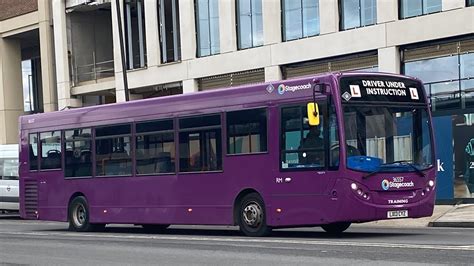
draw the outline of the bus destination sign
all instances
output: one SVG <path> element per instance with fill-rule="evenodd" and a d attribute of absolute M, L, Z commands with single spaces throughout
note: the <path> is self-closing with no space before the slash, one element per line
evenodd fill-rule
<path fill-rule="evenodd" d="M 417 82 L 413 80 L 379 76 L 369 76 L 367 77 L 355 77 L 341 78 L 341 96 L 344 102 L 364 102 L 368 101 L 387 102 L 401 102 L 424 103 L 424 96 L 421 85 Z"/>

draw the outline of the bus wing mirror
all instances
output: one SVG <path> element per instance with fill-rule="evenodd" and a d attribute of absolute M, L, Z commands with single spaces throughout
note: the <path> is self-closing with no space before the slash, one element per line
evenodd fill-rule
<path fill-rule="evenodd" d="M 308 121 L 310 126 L 316 126 L 320 124 L 319 110 L 318 105 L 317 103 L 312 102 L 307 104 L 307 111 Z"/>

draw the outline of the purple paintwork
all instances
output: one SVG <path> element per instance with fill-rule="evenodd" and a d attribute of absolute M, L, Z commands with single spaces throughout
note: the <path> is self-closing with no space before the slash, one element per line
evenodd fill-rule
<path fill-rule="evenodd" d="M 150 223 L 173 224 L 235 224 L 233 215 L 235 200 L 240 192 L 250 188 L 261 194 L 266 206 L 268 224 L 275 227 L 316 225 L 342 221 L 362 222 L 387 218 L 387 210 L 407 209 L 411 218 L 432 215 L 435 193 L 431 191 L 421 197 L 421 190 L 425 188 L 428 179 L 434 180 L 435 168 L 425 171 L 427 178 L 423 178 L 414 173 L 404 173 L 406 181 L 414 180 L 416 187 L 408 191 L 400 190 L 396 192 L 384 193 L 380 186 L 382 179 L 394 176 L 389 173 L 376 174 L 365 180 L 361 179 L 363 173 L 348 170 L 342 157 L 346 154 L 344 144 L 341 150 L 339 171 L 318 171 L 279 172 L 279 106 L 286 103 L 308 102 L 312 100 L 312 90 L 308 89 L 280 94 L 278 90 L 280 83 L 291 86 L 318 82 L 330 84 L 329 92 L 333 97 L 338 115 L 339 135 L 343 141 L 344 129 L 338 85 L 338 80 L 341 76 L 368 75 L 400 76 L 391 74 L 369 73 L 336 73 L 271 83 L 165 97 L 24 116 L 20 118 L 21 141 L 20 156 L 20 190 L 25 191 L 25 181 L 36 180 L 38 187 L 38 219 L 45 220 L 66 221 L 69 201 L 74 193 L 83 193 L 88 200 L 91 211 L 91 223 L 126 223 L 137 224 Z M 61 170 L 32 172 L 28 170 L 28 133 L 141 121 L 190 116 L 264 106 L 268 107 L 268 152 L 248 155 L 226 155 L 226 145 L 223 145 L 223 171 L 211 173 L 183 173 L 155 176 L 78 178 L 65 180 Z M 371 200 L 363 200 L 350 188 L 353 181 L 370 191 Z M 21 217 L 27 218 L 25 207 L 25 194 L 20 195 Z M 388 205 L 387 199 L 408 199 L 408 204 Z M 291 183 L 277 184 L 274 179 L 292 177 Z M 318 98 L 327 97 L 317 93 Z M 277 208 L 282 210 L 279 214 Z"/>

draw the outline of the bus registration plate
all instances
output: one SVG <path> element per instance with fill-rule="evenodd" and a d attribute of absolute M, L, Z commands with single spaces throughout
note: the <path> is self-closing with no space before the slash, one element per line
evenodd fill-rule
<path fill-rule="evenodd" d="M 403 218 L 408 217 L 408 210 L 397 210 L 395 211 L 388 211 L 387 214 L 387 218 Z"/>

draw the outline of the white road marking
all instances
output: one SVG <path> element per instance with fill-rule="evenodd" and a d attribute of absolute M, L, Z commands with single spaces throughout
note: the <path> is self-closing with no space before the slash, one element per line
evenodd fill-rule
<path fill-rule="evenodd" d="M 189 241 L 212 242 L 221 242 L 239 244 L 239 243 L 250 244 L 248 243 L 259 244 L 265 243 L 270 244 L 294 244 L 320 246 L 333 246 L 366 247 L 392 248 L 415 249 L 446 250 L 474 251 L 474 245 L 443 245 L 421 244 L 380 243 L 374 242 L 373 243 L 363 242 L 335 241 L 317 240 L 301 240 L 279 239 L 257 238 L 238 238 L 234 237 L 230 238 L 224 237 L 223 238 L 209 237 L 181 236 L 151 235 L 125 235 L 103 234 L 76 233 L 70 232 L 57 233 L 53 232 L 0 232 L 0 234 L 7 235 L 40 236 L 63 236 L 79 238 L 90 237 L 90 238 L 115 239 L 131 239 L 154 240 L 168 240 Z"/>

